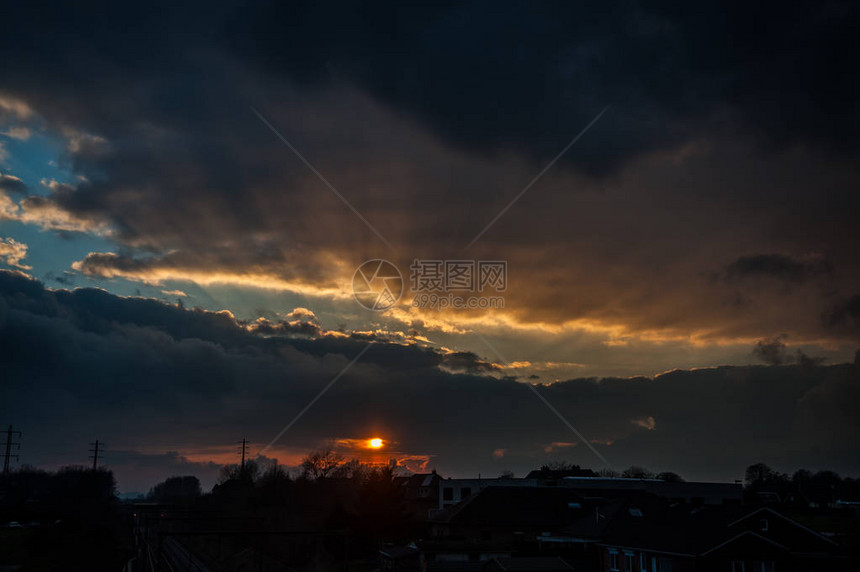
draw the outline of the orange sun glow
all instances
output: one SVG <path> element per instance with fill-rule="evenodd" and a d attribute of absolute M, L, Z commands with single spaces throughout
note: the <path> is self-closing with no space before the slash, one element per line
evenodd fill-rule
<path fill-rule="evenodd" d="M 382 447 L 383 445 L 383 440 L 379 438 L 373 438 L 369 440 L 369 446 L 372 448 L 377 449 Z"/>

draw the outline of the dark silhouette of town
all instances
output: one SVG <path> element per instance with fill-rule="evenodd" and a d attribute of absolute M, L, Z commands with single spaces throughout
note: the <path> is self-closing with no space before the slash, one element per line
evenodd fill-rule
<path fill-rule="evenodd" d="M 599 472 L 562 462 L 545 465 L 519 478 L 508 472 L 496 478 L 457 479 L 431 472 L 412 475 L 395 464 L 374 467 L 324 449 L 308 455 L 292 474 L 274 462 L 264 466 L 253 460 L 223 467 L 218 484 L 205 494 L 196 476 L 174 476 L 154 486 L 145 497 L 119 500 L 113 475 L 108 468 L 75 466 L 49 472 L 23 466 L 3 473 L 0 483 L 0 570 L 251 571 L 564 571 L 674 572 L 695 571 L 765 572 L 859 570 L 860 481 L 831 472 L 799 470 L 790 476 L 758 463 L 747 468 L 743 483 L 688 482 L 673 472 L 654 474 L 641 467 Z"/>

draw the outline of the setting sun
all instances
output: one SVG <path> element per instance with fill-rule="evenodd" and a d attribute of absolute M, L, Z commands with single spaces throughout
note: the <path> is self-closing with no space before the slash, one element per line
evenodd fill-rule
<path fill-rule="evenodd" d="M 369 446 L 372 448 L 381 448 L 383 445 L 383 440 L 379 438 L 374 438 L 369 440 Z"/>

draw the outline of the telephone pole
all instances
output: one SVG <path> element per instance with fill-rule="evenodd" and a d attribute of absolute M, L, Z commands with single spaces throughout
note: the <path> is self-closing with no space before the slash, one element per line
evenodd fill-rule
<path fill-rule="evenodd" d="M 20 439 L 22 432 L 13 430 L 13 426 L 10 424 L 6 432 L 7 437 L 6 441 L 3 472 L 8 474 L 10 465 L 10 459 L 14 458 L 16 461 L 20 459 L 18 454 L 12 454 L 13 446 L 17 452 L 20 450 L 20 443 L 16 443 L 12 441 L 13 437 L 17 435 Z"/>
<path fill-rule="evenodd" d="M 243 478 L 245 474 L 245 463 L 246 451 L 248 443 L 245 437 L 239 442 L 241 445 L 241 455 L 240 474 Z"/>
<path fill-rule="evenodd" d="M 94 447 L 89 452 L 94 453 L 88 457 L 93 459 L 93 465 L 92 470 L 95 472 L 97 469 L 99 456 L 99 452 L 103 452 L 104 443 L 100 443 L 97 438 L 94 443 L 89 444 Z"/>

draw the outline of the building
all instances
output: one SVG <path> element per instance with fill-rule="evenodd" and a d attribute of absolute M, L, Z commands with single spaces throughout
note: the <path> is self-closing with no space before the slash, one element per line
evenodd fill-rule
<path fill-rule="evenodd" d="M 400 489 L 407 508 L 416 518 L 422 522 L 438 509 L 439 505 L 440 489 L 439 484 L 443 479 L 434 471 L 430 473 L 423 473 L 394 478 L 395 483 Z"/>
<path fill-rule="evenodd" d="M 576 570 L 573 566 L 562 558 L 558 557 L 514 557 L 510 558 L 495 558 L 483 566 L 482 571 L 485 572 L 571 572 Z"/>
<path fill-rule="evenodd" d="M 662 488 L 663 498 L 638 486 L 606 488 L 575 488 L 571 486 L 505 486 L 495 483 L 467 496 L 463 501 L 436 513 L 427 521 L 430 537 L 421 543 L 423 566 L 429 572 L 500 570 L 499 565 L 516 566 L 519 559 L 550 558 L 560 559 L 574 570 L 612 572 L 802 572 L 860 570 L 857 559 L 848 563 L 835 536 L 822 534 L 771 508 L 741 505 L 730 494 L 722 504 L 716 504 L 719 494 L 700 496 L 700 482 L 681 489 Z"/>
<path fill-rule="evenodd" d="M 599 489 L 603 491 L 614 490 L 616 494 L 626 491 L 643 491 L 662 498 L 699 505 L 717 505 L 731 503 L 741 504 L 743 497 L 743 486 L 739 483 L 691 482 L 674 482 L 655 479 L 582 477 L 573 476 L 560 479 L 559 486 L 571 487 L 582 491 L 586 495 L 588 490 Z"/>
<path fill-rule="evenodd" d="M 581 541 L 569 542 L 558 541 L 561 531 L 578 522 L 595 522 L 595 513 L 608 502 L 604 499 L 587 499 L 574 490 L 563 487 L 529 486 L 504 486 L 495 484 L 470 495 L 463 501 L 439 512 L 428 520 L 431 538 L 424 541 L 421 546 L 428 572 L 470 569 L 478 570 L 491 560 L 515 557 L 559 556 L 578 570 L 590 570 L 595 558 L 592 544 L 600 539 L 595 537 L 591 543 Z"/>
<path fill-rule="evenodd" d="M 479 478 L 475 479 L 453 479 L 449 478 L 439 481 L 439 496 L 438 509 L 443 509 L 452 506 L 469 497 L 489 486 L 522 487 L 535 487 L 540 485 L 539 481 L 535 479 L 496 478 L 484 479 Z"/>
<path fill-rule="evenodd" d="M 740 504 L 743 500 L 743 486 L 739 483 L 683 482 L 674 482 L 654 479 L 614 478 L 576 476 L 568 476 L 571 471 L 542 469 L 530 473 L 528 477 L 523 479 L 509 478 L 477 479 L 439 479 L 438 508 L 442 509 L 452 506 L 489 486 L 522 487 L 566 487 L 579 490 L 586 496 L 590 495 L 590 491 L 600 490 L 603 496 L 617 497 L 631 491 L 640 491 L 650 493 L 662 498 L 699 505 L 699 504 L 716 505 L 730 503 Z"/>
<path fill-rule="evenodd" d="M 617 512 L 602 532 L 602 539 L 597 545 L 599 549 L 599 570 L 606 572 L 802 572 L 833 571 L 854 569 L 843 559 L 840 546 L 829 538 L 804 526 L 772 509 L 731 505 L 694 507 L 688 504 L 670 503 L 652 497 L 625 502 L 624 509 Z"/>
<path fill-rule="evenodd" d="M 395 546 L 385 547 L 379 550 L 379 558 L 380 568 L 385 571 L 396 572 L 418 572 L 421 570 L 420 561 L 420 553 L 418 547 L 413 542 L 405 546 Z"/>

